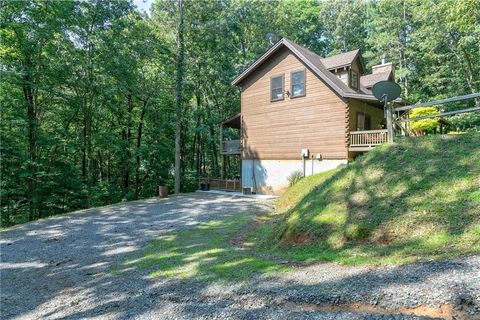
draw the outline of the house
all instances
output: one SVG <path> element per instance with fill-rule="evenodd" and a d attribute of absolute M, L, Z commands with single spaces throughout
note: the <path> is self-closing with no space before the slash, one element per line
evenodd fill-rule
<path fill-rule="evenodd" d="M 372 74 L 367 75 L 362 57 L 358 50 L 323 58 L 283 37 L 258 59 L 231 82 L 240 88 L 241 96 L 241 113 L 222 122 L 221 153 L 223 157 L 232 156 L 241 157 L 241 181 L 236 182 L 235 190 L 246 188 L 258 193 L 271 194 L 280 194 L 289 186 L 288 177 L 294 172 L 300 172 L 305 175 L 321 172 L 346 165 L 359 154 L 387 141 L 383 105 L 372 94 L 371 89 L 376 82 L 384 80 L 393 80 L 394 74 L 393 64 L 384 62 L 372 68 Z M 239 139 L 227 139 L 224 134 L 224 130 L 239 130 Z M 223 189 L 231 189 L 226 181 Z"/>

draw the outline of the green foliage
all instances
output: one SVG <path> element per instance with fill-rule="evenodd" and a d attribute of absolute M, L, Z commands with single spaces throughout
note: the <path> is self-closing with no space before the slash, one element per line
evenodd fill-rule
<path fill-rule="evenodd" d="M 410 122 L 410 129 L 415 132 L 416 131 L 427 131 L 436 129 L 439 125 L 439 118 L 429 118 Z M 414 109 L 410 112 L 409 117 L 412 118 L 420 117 L 430 115 L 434 115 L 440 113 L 436 107 L 424 107 L 422 108 L 418 108 Z"/>
<path fill-rule="evenodd" d="M 448 120 L 454 127 L 457 131 L 480 132 L 480 112 L 471 112 L 473 113 L 468 113 L 458 114 L 451 117 Z"/>
<path fill-rule="evenodd" d="M 478 178 L 480 171 L 480 135 L 468 134 L 406 138 L 393 145 L 385 145 L 367 153 L 346 168 L 307 177 L 288 190 L 276 203 L 277 213 L 250 236 L 255 246 L 271 254 L 304 261 L 334 261 L 347 264 L 371 264 L 404 263 L 449 257 L 480 252 L 480 182 Z"/>
<path fill-rule="evenodd" d="M 128 0 L 80 1 L 3 1 L 0 16 L 0 42 L 1 76 L 0 86 L 1 177 L 1 225 L 6 226 L 77 209 L 126 200 L 155 196 L 159 185 L 166 183 L 172 188 L 175 124 L 175 63 L 177 56 L 178 7 L 171 1 L 156 1 L 150 16 L 139 14 Z M 409 102 L 423 101 L 480 91 L 479 37 L 480 3 L 474 0 L 428 2 L 416 0 L 360 1 L 270 1 L 250 0 L 212 1 L 184 1 L 185 31 L 185 77 L 181 118 L 183 192 L 195 188 L 198 177 L 220 175 L 219 138 L 218 122 L 239 112 L 240 100 L 238 89 L 230 85 L 231 80 L 270 46 L 268 33 L 284 36 L 323 55 L 359 48 L 364 52 L 367 67 L 377 64 L 383 56 L 396 65 L 396 76 Z M 479 112 L 451 117 L 452 129 L 459 131 L 480 131 Z M 240 173 L 238 159 L 225 162 L 225 177 L 238 177 Z M 447 111 L 478 105 L 478 101 L 444 106 Z"/>
<path fill-rule="evenodd" d="M 287 178 L 290 187 L 294 185 L 302 179 L 304 178 L 303 172 L 301 170 L 297 170 L 297 171 L 292 172 Z"/>

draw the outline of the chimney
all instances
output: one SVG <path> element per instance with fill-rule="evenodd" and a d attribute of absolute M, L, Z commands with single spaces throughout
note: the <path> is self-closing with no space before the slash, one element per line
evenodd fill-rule
<path fill-rule="evenodd" d="M 372 69 L 372 74 L 376 74 L 386 72 L 391 72 L 393 76 L 394 71 L 394 67 L 392 63 L 390 62 L 386 62 L 386 59 L 382 57 L 381 64 L 373 66 Z"/>

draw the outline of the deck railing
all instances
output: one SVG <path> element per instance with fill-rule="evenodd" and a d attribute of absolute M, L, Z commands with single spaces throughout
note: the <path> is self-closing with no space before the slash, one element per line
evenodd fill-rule
<path fill-rule="evenodd" d="M 218 179 L 208 178 L 204 178 L 200 180 L 200 184 L 207 184 L 209 189 L 216 190 L 226 191 L 237 192 L 241 192 L 242 190 L 241 186 L 241 182 L 240 180 L 230 179 Z"/>
<path fill-rule="evenodd" d="M 359 148 L 371 148 L 387 142 L 387 129 L 382 129 L 380 130 L 353 131 L 350 132 L 350 149 Z"/>
<path fill-rule="evenodd" d="M 241 147 L 240 140 L 225 140 L 221 141 L 221 154 L 227 154 L 225 155 L 232 154 L 240 154 L 241 152 Z"/>

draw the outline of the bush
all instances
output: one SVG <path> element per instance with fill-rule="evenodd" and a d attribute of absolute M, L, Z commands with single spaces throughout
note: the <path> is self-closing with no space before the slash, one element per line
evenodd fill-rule
<path fill-rule="evenodd" d="M 304 178 L 303 172 L 300 170 L 299 170 L 292 172 L 287 178 L 288 182 L 289 180 L 289 185 L 290 187 L 294 185 L 302 179 Z"/>
<path fill-rule="evenodd" d="M 412 121 L 410 126 L 412 131 L 422 131 L 433 130 L 439 126 L 439 118 L 429 118 L 421 120 Z M 410 118 L 414 118 L 424 116 L 430 115 L 434 115 L 440 113 L 436 107 L 424 107 L 422 108 L 418 108 L 413 110 L 410 114 Z"/>

